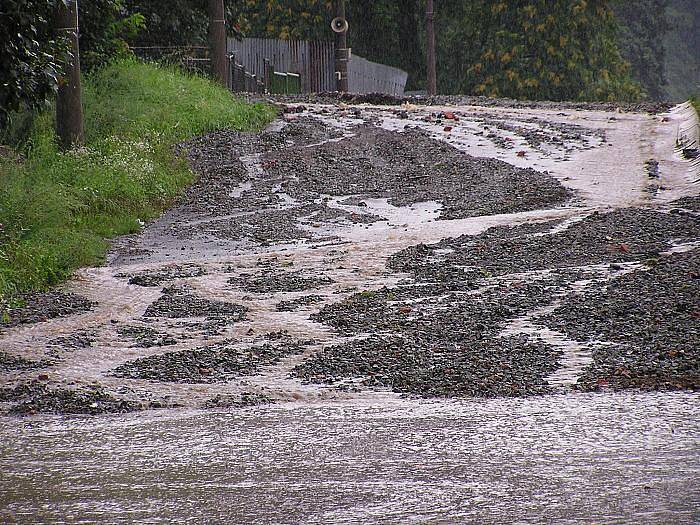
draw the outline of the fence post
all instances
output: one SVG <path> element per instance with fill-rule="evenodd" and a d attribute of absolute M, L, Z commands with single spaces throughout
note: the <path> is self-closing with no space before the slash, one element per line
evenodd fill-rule
<path fill-rule="evenodd" d="M 264 69 L 264 74 L 263 79 L 265 92 L 268 93 L 270 89 L 270 82 L 271 80 L 270 75 L 271 77 L 270 71 L 271 67 L 270 62 L 268 59 L 263 59 Z"/>

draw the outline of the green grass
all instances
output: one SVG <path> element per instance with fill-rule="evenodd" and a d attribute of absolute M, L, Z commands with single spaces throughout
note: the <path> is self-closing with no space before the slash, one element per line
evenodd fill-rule
<path fill-rule="evenodd" d="M 700 96 L 696 95 L 694 95 L 690 97 L 691 104 L 692 103 L 695 108 L 696 112 L 700 115 Z"/>
<path fill-rule="evenodd" d="M 187 75 L 175 69 L 127 60 L 109 65 L 84 80 L 85 146 L 63 153 L 56 145 L 52 110 L 37 116 L 21 160 L 0 156 L 0 309 L 18 292 L 47 288 L 67 279 L 77 267 L 100 264 L 108 247 L 108 239 L 117 235 L 139 231 L 142 223 L 159 215 L 194 177 L 183 160 L 174 158 L 171 146 L 189 137 L 217 129 L 258 130 L 273 118 L 275 109 L 263 104 L 248 104 L 234 97 L 225 89 L 202 77 Z"/>

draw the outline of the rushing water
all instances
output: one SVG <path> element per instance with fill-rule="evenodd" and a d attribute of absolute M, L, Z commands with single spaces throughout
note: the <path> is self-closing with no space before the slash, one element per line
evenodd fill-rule
<path fill-rule="evenodd" d="M 629 523 L 687 524 L 700 523 L 700 398 L 693 394 L 569 394 L 520 399 L 422 402 L 381 395 L 370 399 L 312 404 L 294 403 L 227 411 L 167 411 L 98 418 L 43 417 L 0 420 L 0 518 L 6 522 L 77 523 L 97 522 L 202 523 Z"/>

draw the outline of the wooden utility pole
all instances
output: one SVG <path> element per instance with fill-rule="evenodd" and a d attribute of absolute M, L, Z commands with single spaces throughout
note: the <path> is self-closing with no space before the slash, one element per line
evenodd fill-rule
<path fill-rule="evenodd" d="M 60 145 L 64 149 L 69 149 L 74 145 L 79 145 L 84 143 L 83 114 L 81 99 L 80 61 L 79 48 L 78 0 L 70 0 L 66 2 L 58 1 L 55 21 L 57 33 L 65 36 L 69 44 L 69 54 L 65 63 L 63 76 L 59 78 L 56 106 L 56 131 Z"/>
<path fill-rule="evenodd" d="M 345 0 L 334 0 L 334 18 L 332 22 L 332 28 L 335 34 L 335 69 L 337 81 L 337 90 L 340 92 L 348 92 L 348 71 L 349 51 L 347 47 L 347 33 L 348 27 L 345 15 Z"/>
<path fill-rule="evenodd" d="M 437 93 L 436 70 L 435 41 L 434 22 L 433 0 L 426 0 L 426 10 L 425 14 L 426 22 L 427 54 L 427 92 L 429 96 L 433 96 Z"/>
<path fill-rule="evenodd" d="M 226 53 L 226 32 L 225 25 L 224 4 L 224 0 L 208 0 L 209 24 L 209 51 L 211 63 L 211 77 L 225 86 L 228 86 L 228 69 Z"/>

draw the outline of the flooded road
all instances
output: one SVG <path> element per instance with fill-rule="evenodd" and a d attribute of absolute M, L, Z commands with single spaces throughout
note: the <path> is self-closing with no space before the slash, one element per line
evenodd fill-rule
<path fill-rule="evenodd" d="M 190 159 L 201 178 L 180 203 L 134 237 L 118 240 L 105 267 L 81 270 L 62 290 L 86 297 L 84 311 L 0 331 L 0 408 L 18 416 L 0 416 L 0 521 L 10 523 L 248 523 L 411 524 L 507 523 L 700 524 L 700 396 L 692 391 L 699 382 L 700 307 L 697 303 L 700 237 L 698 168 L 673 149 L 679 132 L 691 118 L 682 106 L 664 115 L 569 109 L 311 105 L 287 114 L 258 137 L 222 131 L 192 142 Z"/>
<path fill-rule="evenodd" d="M 0 435 L 0 519 L 8 523 L 173 523 L 370 523 L 393 524 L 422 523 L 598 523 L 691 524 L 700 522 L 700 404 L 693 394 L 628 393 L 563 395 L 479 401 L 415 401 L 383 396 L 343 402 L 293 403 L 231 411 L 173 411 L 96 418 L 2 420 Z"/>

